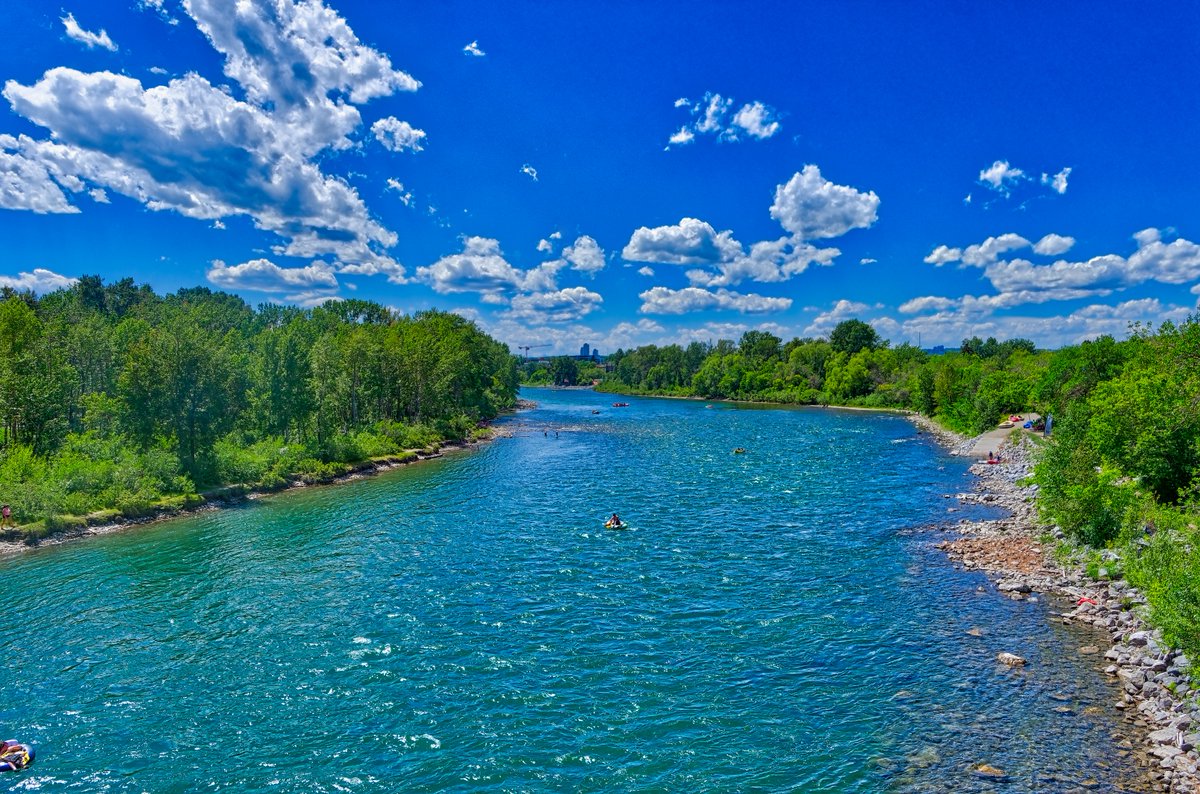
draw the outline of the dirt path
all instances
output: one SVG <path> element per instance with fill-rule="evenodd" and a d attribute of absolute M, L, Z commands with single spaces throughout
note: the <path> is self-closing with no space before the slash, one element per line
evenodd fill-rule
<path fill-rule="evenodd" d="M 1027 421 L 1032 421 L 1040 418 L 1040 414 L 1034 413 L 1022 414 L 1022 422 L 1018 424 L 1016 428 L 995 428 L 979 436 L 975 441 L 974 446 L 970 447 L 964 454 L 969 457 L 985 458 L 989 452 L 998 452 L 1002 444 L 1013 432 Z"/>

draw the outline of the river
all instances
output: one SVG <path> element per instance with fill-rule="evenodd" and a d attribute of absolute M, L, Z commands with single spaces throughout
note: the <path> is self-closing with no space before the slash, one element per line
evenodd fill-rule
<path fill-rule="evenodd" d="M 499 423 L 508 436 L 477 449 L 343 485 L 293 490 L 249 503 L 0 559 L 0 663 L 8 694 L 0 704 L 0 733 L 36 744 L 40 756 L 28 771 L 0 775 L 0 789 L 103 792 L 620 791 L 986 791 L 997 785 L 971 773 L 982 762 L 1005 771 L 1008 790 L 1142 790 L 1120 746 L 1124 731 L 1110 706 L 1118 695 L 1078 650 L 1098 637 L 1054 620 L 1047 600 L 1014 601 L 998 596 L 982 575 L 956 570 L 917 527 L 948 518 L 946 494 L 970 488 L 966 469 L 900 416 L 835 410 L 770 408 L 535 389 L 524 393 L 540 405 Z M 1024 670 L 996 664 L 1000 650 L 1027 657 Z M 624 531 L 604 530 L 602 523 L 615 510 L 631 525 Z"/>

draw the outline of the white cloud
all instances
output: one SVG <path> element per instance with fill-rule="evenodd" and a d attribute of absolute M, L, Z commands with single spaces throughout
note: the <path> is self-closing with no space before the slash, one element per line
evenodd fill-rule
<path fill-rule="evenodd" d="M 989 168 L 979 171 L 979 181 L 987 185 L 992 189 L 1007 195 L 1011 186 L 1021 180 L 1027 178 L 1023 170 L 1011 166 L 1008 161 L 997 160 Z"/>
<path fill-rule="evenodd" d="M 692 142 L 695 137 L 694 133 L 686 127 L 681 127 L 678 131 L 670 136 L 667 148 L 669 149 L 671 145 L 685 145 Z"/>
<path fill-rule="evenodd" d="M 1076 240 L 1072 237 L 1050 233 L 1041 238 L 1033 247 L 1034 252 L 1046 256 L 1055 256 L 1064 253 L 1074 246 Z"/>
<path fill-rule="evenodd" d="M 218 230 L 222 230 L 226 229 L 226 225 L 219 219 L 215 219 L 212 224 L 212 228 Z"/>
<path fill-rule="evenodd" d="M 56 213 L 60 214 L 79 213 L 79 209 L 72 205 L 51 172 L 51 164 L 44 162 L 36 156 L 30 157 L 23 151 L 32 141 L 24 136 L 19 139 L 9 135 L 0 135 L 0 207 L 16 210 L 27 210 L 39 214 Z"/>
<path fill-rule="evenodd" d="M 304 267 L 280 267 L 264 257 L 231 266 L 215 259 L 207 273 L 207 281 L 225 289 L 246 290 L 275 293 L 301 290 L 307 300 L 315 297 L 315 292 L 323 291 L 327 297 L 336 292 L 339 285 L 333 269 L 326 263 L 316 262 Z"/>
<path fill-rule="evenodd" d="M 593 274 L 605 268 L 605 254 L 594 239 L 587 235 L 582 235 L 576 239 L 573 245 L 565 247 L 562 252 L 562 258 L 571 265 L 571 269 L 591 274 Z"/>
<path fill-rule="evenodd" d="M 52 131 L 51 141 L 20 140 L 20 156 L 39 162 L 47 179 L 25 169 L 26 182 L 42 200 L 29 208 L 64 212 L 65 195 L 54 201 L 52 183 L 76 193 L 91 185 L 134 198 L 153 210 L 170 210 L 208 221 L 232 215 L 248 215 L 258 227 L 283 237 L 276 253 L 308 258 L 332 255 L 343 272 L 386 273 L 392 281 L 403 281 L 403 268 L 381 251 L 395 244 L 396 235 L 374 220 L 354 188 L 343 179 L 323 174 L 316 158 L 326 150 L 348 149 L 362 118 L 354 104 L 420 85 L 414 78 L 393 69 L 387 57 L 361 44 L 343 19 L 319 1 L 228 4 L 222 0 L 185 0 L 183 6 L 225 60 L 224 73 L 242 86 L 244 100 L 194 73 L 148 89 L 131 77 L 104 72 L 87 74 L 60 66 L 29 87 L 10 80 L 2 92 L 19 115 Z"/>
<path fill-rule="evenodd" d="M 547 239 L 541 239 L 536 247 L 539 252 L 548 253 L 553 250 L 553 244 Z"/>
<path fill-rule="evenodd" d="M 512 318 L 529 322 L 544 323 L 556 323 L 576 321 L 598 308 L 603 302 L 602 296 L 581 286 L 568 288 L 552 292 L 521 295 L 513 297 L 509 314 Z"/>
<path fill-rule="evenodd" d="M 855 319 L 873 308 L 867 304 L 843 299 L 835 302 L 829 310 L 819 314 L 802 333 L 807 337 L 814 337 L 827 336 L 841 322 L 848 319 Z"/>
<path fill-rule="evenodd" d="M 406 206 L 412 206 L 413 200 L 413 194 L 407 190 L 403 183 L 393 177 L 386 180 L 386 190 L 395 191 L 398 195 L 399 200 Z"/>
<path fill-rule="evenodd" d="M 19 291 L 31 290 L 36 293 L 41 294 L 69 287 L 76 283 L 78 279 L 60 275 L 50 270 L 43 268 L 36 268 L 29 272 L 20 272 L 16 277 L 0 275 L 0 287 L 6 287 Z"/>
<path fill-rule="evenodd" d="M 88 191 L 88 193 L 92 200 L 98 203 L 109 204 L 110 202 L 106 192 L 100 188 L 95 188 Z"/>
<path fill-rule="evenodd" d="M 1068 186 L 1068 178 L 1073 169 L 1065 166 L 1062 170 L 1052 176 L 1043 172 L 1041 179 L 1042 184 L 1049 184 L 1053 190 L 1060 194 L 1065 194 Z"/>
<path fill-rule="evenodd" d="M 862 265 L 873 264 L 878 262 L 878 260 L 873 258 L 861 258 L 859 264 Z"/>
<path fill-rule="evenodd" d="M 463 47 L 463 52 L 476 57 L 482 57 L 487 54 L 478 46 L 478 41 L 476 40 Z"/>
<path fill-rule="evenodd" d="M 558 240 L 562 238 L 562 234 L 561 231 L 556 231 L 547 236 L 551 240 Z"/>
<path fill-rule="evenodd" d="M 643 301 L 639 311 L 648 314 L 682 314 L 707 310 L 733 310 L 743 313 L 759 313 L 783 311 L 791 307 L 792 299 L 739 293 L 724 289 L 712 291 L 690 286 L 676 291 L 659 285 L 639 294 L 639 298 Z"/>
<path fill-rule="evenodd" d="M 372 124 L 371 130 L 377 140 L 387 149 L 391 151 L 400 151 L 409 150 L 415 152 L 423 151 L 423 144 L 427 136 L 423 130 L 415 128 L 406 121 L 390 116 L 378 120 Z"/>
<path fill-rule="evenodd" d="M 427 284 L 438 294 L 477 292 L 483 301 L 495 304 L 509 303 L 509 296 L 519 292 L 551 292 L 557 290 L 557 274 L 569 264 L 562 259 L 543 263 L 532 269 L 523 271 L 515 267 L 506 260 L 496 239 L 467 236 L 463 242 L 463 252 L 443 257 L 430 266 L 418 268 L 415 275 L 417 280 Z"/>
<path fill-rule="evenodd" d="M 709 223 L 693 218 L 685 217 L 676 225 L 651 228 L 641 227 L 635 230 L 622 252 L 623 258 L 629 261 L 681 265 L 714 264 L 725 261 L 731 261 L 743 253 L 742 245 L 734 240 L 731 231 L 716 232 Z"/>
<path fill-rule="evenodd" d="M 530 176 L 534 182 L 538 182 L 538 172 L 534 167 L 527 163 L 526 163 L 520 168 L 520 172 Z"/>
<path fill-rule="evenodd" d="M 72 13 L 68 13 L 65 17 L 61 18 L 67 36 L 72 39 L 83 44 L 88 48 L 100 47 L 115 52 L 118 48 L 103 28 L 98 34 L 83 29 L 75 19 Z"/>
<path fill-rule="evenodd" d="M 908 314 L 920 313 L 932 310 L 935 311 L 943 311 L 957 305 L 958 302 L 950 298 L 935 296 L 925 296 L 914 298 L 900 305 L 898 309 L 901 313 Z"/>
<path fill-rule="evenodd" d="M 716 263 L 717 274 L 699 269 L 686 271 L 691 284 L 702 286 L 733 286 L 747 279 L 759 282 L 778 282 L 785 281 L 803 272 L 812 264 L 829 266 L 841 252 L 836 248 L 817 248 L 807 243 L 798 242 L 795 237 L 784 237 L 771 241 L 761 241 L 753 244 L 748 254 L 739 254 L 732 259 Z"/>
<path fill-rule="evenodd" d="M 714 92 L 707 92 L 702 100 L 692 105 L 686 98 L 678 98 L 673 105 L 677 108 L 687 108 L 693 119 L 670 136 L 666 149 L 691 143 L 699 135 L 711 135 L 722 141 L 733 142 L 749 137 L 760 140 L 769 138 L 776 134 L 781 127 L 775 109 L 759 101 L 744 104 L 727 123 L 726 119 L 733 105 L 733 100 Z"/>
<path fill-rule="evenodd" d="M 951 248 L 945 245 L 939 245 L 929 255 L 924 258 L 924 262 L 938 266 L 952 262 L 959 261 L 962 256 L 962 250 L 958 248 Z"/>
<path fill-rule="evenodd" d="M 733 132 L 734 127 L 739 128 L 751 136 L 760 140 L 772 137 L 780 128 L 780 123 L 775 119 L 773 110 L 761 102 L 756 101 L 745 105 L 734 115 L 732 126 L 727 132 Z"/>
<path fill-rule="evenodd" d="M 655 275 L 655 271 L 651 267 L 647 266 L 643 266 L 636 271 L 643 276 L 651 277 Z"/>
<path fill-rule="evenodd" d="M 1031 242 L 1021 236 L 1014 233 L 1007 233 L 994 237 L 990 237 L 979 244 L 968 246 L 962 253 L 962 262 L 964 266 L 985 267 L 997 261 L 999 256 L 1009 251 L 1031 246 Z"/>
<path fill-rule="evenodd" d="M 179 24 L 179 20 L 171 15 L 164 5 L 164 0 L 139 0 L 138 4 L 138 8 L 151 11 L 155 13 L 165 22 L 173 26 Z"/>
<path fill-rule="evenodd" d="M 851 229 L 871 227 L 876 220 L 880 200 L 874 192 L 863 193 L 851 187 L 837 185 L 823 178 L 817 165 L 809 164 L 786 183 L 777 187 L 775 198 L 770 210 L 771 216 L 779 221 L 784 228 L 804 240 L 842 236 Z"/>
<path fill-rule="evenodd" d="M 496 294 L 506 292 L 515 292 L 522 288 L 525 276 L 504 258 L 498 240 L 479 237 L 466 237 L 463 252 L 443 257 L 429 267 L 421 267 L 416 270 L 415 278 L 429 285 L 436 292 L 442 294 L 472 292 Z"/>

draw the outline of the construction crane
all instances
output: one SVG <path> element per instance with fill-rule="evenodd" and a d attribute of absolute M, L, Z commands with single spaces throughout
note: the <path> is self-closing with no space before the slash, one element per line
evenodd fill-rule
<path fill-rule="evenodd" d="M 547 344 L 531 345 L 517 345 L 518 349 L 524 350 L 524 357 L 527 361 L 528 355 L 530 350 L 533 349 L 551 346 L 548 342 Z"/>

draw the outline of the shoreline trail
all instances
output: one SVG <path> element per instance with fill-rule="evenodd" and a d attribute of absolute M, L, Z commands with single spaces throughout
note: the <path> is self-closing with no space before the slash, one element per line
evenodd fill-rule
<path fill-rule="evenodd" d="M 1200 705 L 1187 696 L 1189 659 L 1171 647 L 1142 619 L 1146 599 L 1125 581 L 1110 581 L 1103 569 L 1099 580 L 1091 580 L 1077 565 L 1065 566 L 1053 558 L 1053 545 L 1064 537 L 1057 527 L 1039 527 L 1035 504 L 1038 486 L 1025 484 L 1032 470 L 1035 442 L 1024 435 L 1005 428 L 1003 442 L 993 448 L 1005 462 L 991 465 L 979 460 L 995 437 L 968 438 L 952 432 L 915 413 L 908 418 L 955 455 L 976 458 L 969 470 L 975 477 L 971 493 L 945 494 L 963 504 L 986 504 L 1004 509 L 1008 515 L 994 520 L 966 521 L 934 527 L 958 536 L 935 544 L 964 568 L 986 573 L 1000 595 L 1021 600 L 1036 592 L 1068 599 L 1071 610 L 1053 615 L 1059 620 L 1090 625 L 1109 636 L 1111 647 L 1085 646 L 1079 652 L 1098 661 L 1096 669 L 1113 678 L 1122 692 L 1113 707 L 1144 741 L 1131 752 L 1145 769 L 1152 790 L 1182 794 L 1200 794 Z"/>

